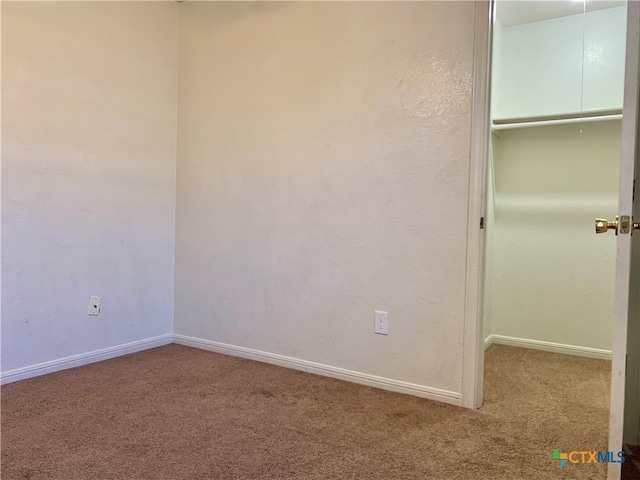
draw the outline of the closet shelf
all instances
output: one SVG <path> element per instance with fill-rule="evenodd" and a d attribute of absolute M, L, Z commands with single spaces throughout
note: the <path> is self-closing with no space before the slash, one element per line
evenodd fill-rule
<path fill-rule="evenodd" d="M 494 120 L 492 127 L 492 131 L 508 130 L 510 129 L 534 127 L 558 125 L 571 124 L 575 124 L 604 121 L 622 120 L 622 113 L 620 109 L 614 110 L 607 110 L 586 112 L 573 114 L 544 117 L 523 117 L 515 119 L 501 120 Z"/>

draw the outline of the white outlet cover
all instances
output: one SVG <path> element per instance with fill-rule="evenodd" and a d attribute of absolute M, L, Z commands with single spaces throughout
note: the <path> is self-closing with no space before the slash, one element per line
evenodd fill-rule
<path fill-rule="evenodd" d="M 376 309 L 374 316 L 374 333 L 384 335 L 388 335 L 388 312 L 384 311 L 377 311 Z"/>
<path fill-rule="evenodd" d="M 101 296 L 91 296 L 90 299 L 89 310 L 88 314 L 91 315 L 99 315 L 100 311 Z"/>

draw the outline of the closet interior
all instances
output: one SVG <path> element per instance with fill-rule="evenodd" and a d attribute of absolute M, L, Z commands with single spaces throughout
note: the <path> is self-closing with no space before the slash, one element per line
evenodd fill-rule
<path fill-rule="evenodd" d="M 617 211 L 625 55 L 626 2 L 609 1 L 513 2 L 497 0 L 495 12 L 492 56 L 491 121 L 492 125 L 487 193 L 484 320 L 483 325 L 486 346 L 497 343 L 600 358 L 611 358 L 614 300 L 615 236 L 594 234 L 594 217 L 616 217 Z"/>

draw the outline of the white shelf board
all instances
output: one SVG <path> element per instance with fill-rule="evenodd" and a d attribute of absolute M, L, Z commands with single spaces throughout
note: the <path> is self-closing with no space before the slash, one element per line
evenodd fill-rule
<path fill-rule="evenodd" d="M 622 113 L 614 114 L 568 118 L 557 118 L 546 120 L 542 120 L 522 121 L 510 123 L 501 123 L 492 125 L 492 131 L 510 130 L 511 129 L 537 127 L 557 125 L 574 124 L 605 121 L 613 121 L 622 119 Z"/>

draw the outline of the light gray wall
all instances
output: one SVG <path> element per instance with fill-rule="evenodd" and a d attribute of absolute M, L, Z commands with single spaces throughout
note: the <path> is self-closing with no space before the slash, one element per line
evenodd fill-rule
<path fill-rule="evenodd" d="M 181 5 L 177 211 L 175 333 L 286 356 L 454 392 L 461 391 L 463 329 L 475 4 L 471 2 L 236 3 L 190 2 Z M 389 336 L 373 335 L 373 310 L 389 310 Z"/>
<path fill-rule="evenodd" d="M 2 372 L 170 333 L 172 329 L 173 294 L 178 5 L 169 2 L 2 2 Z M 102 311 L 98 317 L 87 316 L 90 295 L 102 295 Z"/>
<path fill-rule="evenodd" d="M 493 156 L 495 176 L 495 223 L 493 227 L 493 248 L 491 268 L 487 273 L 491 276 L 492 290 L 485 300 L 491 307 L 491 334 L 603 350 L 612 350 L 616 248 L 616 235 L 594 235 L 594 217 L 616 218 L 618 203 L 618 187 L 621 141 L 621 122 L 617 120 L 575 125 L 561 125 L 500 131 L 500 137 L 493 136 Z"/>

